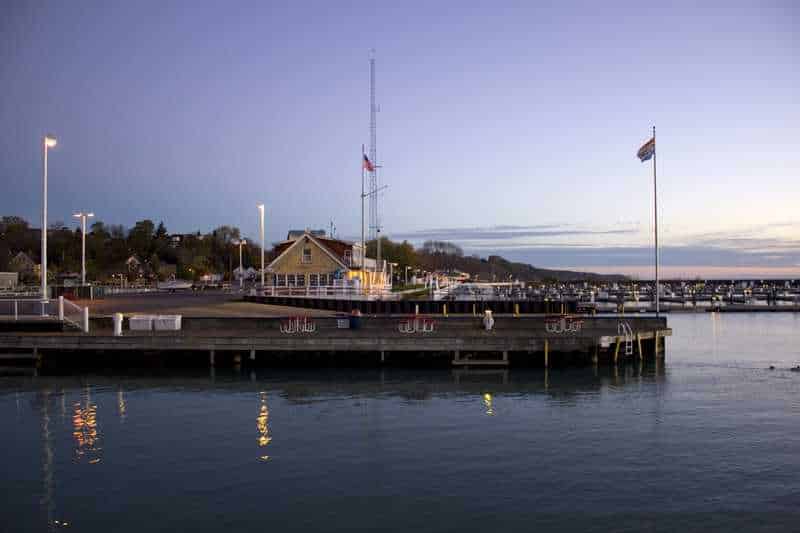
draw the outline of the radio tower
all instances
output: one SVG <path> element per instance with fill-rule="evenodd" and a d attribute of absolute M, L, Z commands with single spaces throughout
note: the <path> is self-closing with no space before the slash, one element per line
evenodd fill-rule
<path fill-rule="evenodd" d="M 375 169 L 369 173 L 369 184 L 368 188 L 369 200 L 369 240 L 378 239 L 380 231 L 379 213 L 378 206 L 378 181 L 377 170 L 378 164 L 377 157 L 376 134 L 376 117 L 377 111 L 375 81 L 375 52 L 373 48 L 370 55 L 370 134 L 369 157 Z"/>

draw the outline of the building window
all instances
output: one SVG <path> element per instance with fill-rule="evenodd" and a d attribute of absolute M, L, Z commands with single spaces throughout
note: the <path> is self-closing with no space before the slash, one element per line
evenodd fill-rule
<path fill-rule="evenodd" d="M 328 279 L 328 274 L 319 274 L 319 286 L 327 286 L 329 282 Z"/>
<path fill-rule="evenodd" d="M 274 284 L 275 282 L 275 286 L 280 286 L 278 287 L 286 286 L 287 282 L 286 275 L 284 274 L 276 274 Z"/>
<path fill-rule="evenodd" d="M 290 287 L 305 287 L 305 274 L 287 274 L 287 285 Z"/>
<path fill-rule="evenodd" d="M 317 287 L 319 285 L 319 281 L 320 275 L 311 273 L 313 274 L 309 274 L 309 286 L 313 287 Z"/>
<path fill-rule="evenodd" d="M 312 262 L 312 255 L 311 248 L 303 248 L 301 259 L 301 263 L 304 264 L 311 264 Z"/>
<path fill-rule="evenodd" d="M 345 265 L 350 266 L 351 266 L 352 260 L 352 251 L 350 250 L 345 250 L 344 255 L 344 261 Z"/>

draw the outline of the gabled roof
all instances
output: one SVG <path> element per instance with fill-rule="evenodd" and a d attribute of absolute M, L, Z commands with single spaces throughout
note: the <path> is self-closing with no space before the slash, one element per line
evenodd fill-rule
<path fill-rule="evenodd" d="M 348 249 L 352 250 L 352 244 L 334 239 L 317 237 L 307 232 L 304 235 L 292 241 L 286 241 L 279 243 L 275 246 L 275 251 L 276 257 L 269 264 L 266 268 L 270 269 L 285 255 L 292 249 L 301 244 L 307 240 L 316 244 L 319 248 L 344 269 L 348 269 L 350 267 L 344 263 L 344 252 Z"/>

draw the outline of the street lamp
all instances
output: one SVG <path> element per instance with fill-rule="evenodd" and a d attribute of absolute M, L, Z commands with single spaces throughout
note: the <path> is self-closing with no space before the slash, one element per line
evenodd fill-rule
<path fill-rule="evenodd" d="M 82 241 L 82 286 L 86 286 L 86 232 L 87 218 L 94 217 L 93 213 L 79 212 L 73 214 L 73 217 L 81 219 Z"/>
<path fill-rule="evenodd" d="M 48 300 L 47 283 L 47 186 L 48 164 L 48 148 L 53 148 L 58 144 L 56 139 L 53 135 L 47 134 L 42 138 L 43 152 L 43 192 L 42 215 L 41 244 L 41 290 L 43 302 Z"/>
<path fill-rule="evenodd" d="M 233 243 L 238 244 L 239 248 L 239 261 L 240 275 L 239 273 L 240 279 L 240 290 L 243 290 L 243 274 L 242 251 L 242 247 L 247 244 L 246 239 L 241 239 Z"/>
<path fill-rule="evenodd" d="M 257 205 L 259 211 L 260 221 L 261 254 L 261 289 L 263 292 L 265 285 L 264 281 L 265 257 L 265 232 L 264 225 L 265 207 L 263 203 Z"/>

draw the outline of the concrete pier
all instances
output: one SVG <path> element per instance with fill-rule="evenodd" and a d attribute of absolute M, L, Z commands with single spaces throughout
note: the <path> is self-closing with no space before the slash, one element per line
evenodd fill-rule
<path fill-rule="evenodd" d="M 248 365 L 315 366 L 381 365 L 532 366 L 590 365 L 605 362 L 613 364 L 628 359 L 644 360 L 663 356 L 664 338 L 672 334 L 664 317 L 605 317 L 573 315 L 509 315 L 495 315 L 493 328 L 487 330 L 480 316 L 389 315 L 354 317 L 288 317 L 184 318 L 181 331 L 130 331 L 125 323 L 122 336 L 114 336 L 110 318 L 95 318 L 88 334 L 77 332 L 0 332 L 0 353 L 36 354 L 45 363 L 57 359 L 63 363 L 98 358 L 108 365 L 123 360 L 130 364 L 138 359 L 167 363 L 194 354 L 204 354 L 205 365 L 225 366 L 235 361 Z"/>

